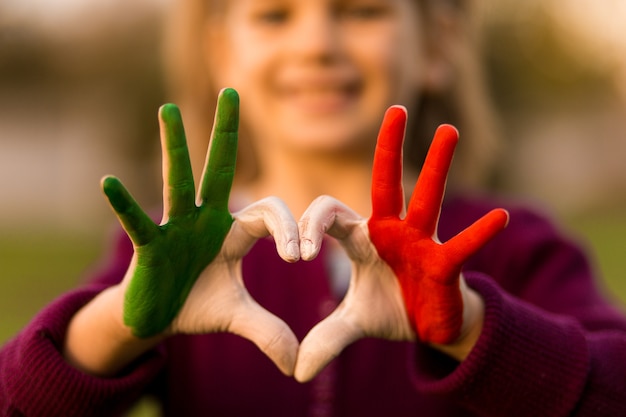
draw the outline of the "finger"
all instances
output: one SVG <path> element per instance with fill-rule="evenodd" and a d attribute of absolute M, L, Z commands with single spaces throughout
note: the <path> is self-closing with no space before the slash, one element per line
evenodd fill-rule
<path fill-rule="evenodd" d="M 269 312 L 252 300 L 244 304 L 240 304 L 234 308 L 233 314 L 233 319 L 228 330 L 233 333 L 252 341 L 257 347 L 269 357 L 284 374 L 289 376 L 293 375 L 298 349 L 298 341 L 295 335 L 287 324 L 282 320 Z"/>
<path fill-rule="evenodd" d="M 150 217 L 145 213 L 118 179 L 112 176 L 107 176 L 101 182 L 102 188 L 110 204 L 115 212 L 123 227 L 128 234 L 135 246 L 141 246 L 151 241 L 157 236 L 159 229 Z"/>
<path fill-rule="evenodd" d="M 452 125 L 441 125 L 436 132 L 422 168 L 410 201 L 406 220 L 416 227 L 433 234 L 435 231 L 445 190 L 446 180 L 458 139 L 458 132 Z"/>
<path fill-rule="evenodd" d="M 224 244 L 225 249 L 231 257 L 242 257 L 257 239 L 270 235 L 274 236 L 277 250 L 282 259 L 288 262 L 296 262 L 300 257 L 298 228 L 295 220 L 283 201 L 275 197 L 269 197 L 255 203 L 234 214 L 235 222 L 232 230 Z"/>
<path fill-rule="evenodd" d="M 463 264 L 468 258 L 479 250 L 508 224 L 509 216 L 508 212 L 503 209 L 495 209 L 488 213 L 477 221 L 447 242 L 444 246 L 449 254 L 451 261 L 457 265 Z"/>
<path fill-rule="evenodd" d="M 365 221 L 354 211 L 339 201 L 329 196 L 320 196 L 313 201 L 302 216 L 298 223 L 300 238 L 300 254 L 304 260 L 311 260 L 315 258 L 319 252 L 326 233 L 340 240 L 345 239 L 351 232 L 356 225 Z"/>
<path fill-rule="evenodd" d="M 199 203 L 221 210 L 227 210 L 229 196 L 235 170 L 238 136 L 239 110 L 239 95 L 234 89 L 223 89 L 218 96 L 216 112 L 212 133 L 199 192 Z"/>
<path fill-rule="evenodd" d="M 306 382 L 312 379 L 331 361 L 342 352 L 344 348 L 359 339 L 365 336 L 361 330 L 347 321 L 342 319 L 341 310 L 335 310 L 335 312 L 319 323 L 306 335 L 300 345 L 299 351 L 294 373 L 295 379 L 300 382 Z"/>
<path fill-rule="evenodd" d="M 406 109 L 401 106 L 392 106 L 386 112 L 380 129 L 374 157 L 372 180 L 372 217 L 399 216 L 404 207 L 404 196 L 402 184 L 402 147 L 405 131 L 407 115 Z"/>
<path fill-rule="evenodd" d="M 164 206 L 164 212 L 169 217 L 187 214 L 195 209 L 195 189 L 192 171 L 181 114 L 177 106 L 173 104 L 166 104 L 159 109 L 159 117 L 163 154 Z"/>

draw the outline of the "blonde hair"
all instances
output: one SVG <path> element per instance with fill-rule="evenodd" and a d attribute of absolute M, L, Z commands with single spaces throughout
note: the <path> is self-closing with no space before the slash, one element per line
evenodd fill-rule
<path fill-rule="evenodd" d="M 461 136 L 449 182 L 454 185 L 472 189 L 484 188 L 489 184 L 498 155 L 499 132 L 485 84 L 480 57 L 479 29 L 467 0 L 417 0 L 422 8 L 429 53 L 442 54 L 452 70 L 446 91 L 425 91 L 416 98 L 417 114 L 411 114 L 405 146 L 405 163 L 419 170 L 436 127 L 443 123 L 453 124 L 459 129 Z M 207 21 L 219 13 L 219 1 L 195 0 L 177 0 L 167 14 L 164 43 L 166 86 L 170 99 L 179 105 L 183 114 L 192 158 L 196 158 L 196 165 L 202 164 L 198 158 L 203 157 L 212 125 L 218 88 L 210 84 L 205 30 Z M 254 177 L 256 172 L 255 160 L 251 146 L 240 146 L 236 181 L 246 181 Z M 241 134 L 240 144 L 245 140 L 245 134 Z"/>

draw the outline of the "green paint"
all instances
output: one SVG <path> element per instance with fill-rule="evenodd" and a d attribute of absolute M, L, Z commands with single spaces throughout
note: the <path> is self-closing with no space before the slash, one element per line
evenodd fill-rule
<path fill-rule="evenodd" d="M 170 104 L 164 105 L 159 112 L 164 126 L 164 141 L 163 146 L 168 162 L 166 166 L 166 196 L 169 206 L 166 224 L 156 225 L 131 196 L 119 180 L 113 177 L 104 178 L 102 187 L 121 223 L 134 244 L 136 261 L 132 273 L 132 278 L 126 291 L 124 306 L 124 321 L 137 337 L 145 338 L 159 334 L 167 328 L 180 310 L 199 275 L 216 257 L 233 222 L 227 206 L 234 173 L 237 149 L 239 98 L 235 90 L 225 89 L 218 99 L 216 121 L 210 150 L 199 190 L 199 205 L 195 200 L 195 188 L 181 116 L 177 106 Z"/>

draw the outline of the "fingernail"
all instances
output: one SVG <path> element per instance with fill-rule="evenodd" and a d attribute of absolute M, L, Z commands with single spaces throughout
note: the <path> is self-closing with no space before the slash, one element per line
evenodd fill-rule
<path fill-rule="evenodd" d="M 301 242 L 300 253 L 303 259 L 308 260 L 309 260 L 313 257 L 314 251 L 314 246 L 312 241 L 308 239 Z"/>
<path fill-rule="evenodd" d="M 297 242 L 298 241 L 290 241 L 287 246 L 286 251 L 287 256 L 291 259 L 295 260 L 299 259 L 300 255 L 300 248 Z"/>

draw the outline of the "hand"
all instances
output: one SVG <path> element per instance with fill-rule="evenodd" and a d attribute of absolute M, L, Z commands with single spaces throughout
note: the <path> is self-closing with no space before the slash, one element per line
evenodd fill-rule
<path fill-rule="evenodd" d="M 399 107 L 393 107 L 388 110 L 381 128 L 374 161 L 372 191 L 372 215 L 368 223 L 370 236 L 380 256 L 390 265 L 400 282 L 406 308 L 412 327 L 423 342 L 444 345 L 456 341 L 470 323 L 464 322 L 464 317 L 473 317 L 465 310 L 469 305 L 462 300 L 468 299 L 467 288 L 462 283 L 461 269 L 464 262 L 484 245 L 508 223 L 508 213 L 501 209 L 493 210 L 444 244 L 437 238 L 437 226 L 448 172 L 458 138 L 458 132 L 452 126 L 444 125 L 437 130 L 410 201 L 406 218 L 400 218 L 404 208 L 404 195 L 402 185 L 402 145 L 406 121 L 406 109 Z"/>
<path fill-rule="evenodd" d="M 164 155 L 164 216 L 160 225 L 156 225 L 139 206 L 115 177 L 103 179 L 103 189 L 120 221 L 133 243 L 135 251 L 131 265 L 121 285 L 124 291 L 123 320 L 137 338 L 147 338 L 164 334 L 189 333 L 233 332 L 252 341 L 273 360 L 284 373 L 289 374 L 293 371 L 298 344 L 296 337 L 284 322 L 264 309 L 253 300 L 243 285 L 240 261 L 257 239 L 271 233 L 275 237 L 278 252 L 285 261 L 293 262 L 299 259 L 298 232 L 296 223 L 287 208 L 277 199 L 263 200 L 233 215 L 228 211 L 228 200 L 234 174 L 237 146 L 238 117 L 239 105 L 237 92 L 228 88 L 220 93 L 207 162 L 196 200 L 194 183 L 182 121 L 178 108 L 173 105 L 164 105 L 160 111 L 161 133 Z"/>
<path fill-rule="evenodd" d="M 349 344 L 363 337 L 375 337 L 396 340 L 413 340 L 415 336 L 410 325 L 403 305 L 401 288 L 392 270 L 378 255 L 375 248 L 369 239 L 366 220 L 349 208 L 333 198 L 324 195 L 316 199 L 309 207 L 300 219 L 301 257 L 305 260 L 311 260 L 318 255 L 325 233 L 337 239 L 351 260 L 352 266 L 352 274 L 349 288 L 340 305 L 327 317 L 310 330 L 301 343 L 294 375 L 299 382 L 306 382 L 316 375 Z"/>
<path fill-rule="evenodd" d="M 462 284 L 460 271 L 462 263 L 508 223 L 508 214 L 503 210 L 493 211 L 444 245 L 438 242 L 436 230 L 447 174 L 457 137 L 456 130 L 448 126 L 438 131 L 420 176 L 405 220 L 400 219 L 405 204 L 402 184 L 402 145 L 406 120 L 406 109 L 394 106 L 386 114 L 380 132 L 375 154 L 372 189 L 373 214 L 368 222 L 339 202 L 329 197 L 318 198 L 300 219 L 301 257 L 309 260 L 316 256 L 325 233 L 338 239 L 352 261 L 352 276 L 347 294 L 335 311 L 312 329 L 301 343 L 294 376 L 300 381 L 310 380 L 349 344 L 363 337 L 376 337 L 394 340 L 414 340 L 417 332 L 424 342 L 454 342 L 463 324 L 470 327 L 472 323 L 463 323 L 463 317 L 473 318 L 477 315 L 463 311 L 466 306 L 476 306 L 475 298 L 468 288 Z M 437 329 L 440 325 L 451 330 L 441 339 Z M 463 300 L 473 301 L 464 304 Z"/>

